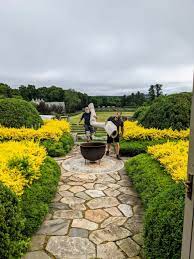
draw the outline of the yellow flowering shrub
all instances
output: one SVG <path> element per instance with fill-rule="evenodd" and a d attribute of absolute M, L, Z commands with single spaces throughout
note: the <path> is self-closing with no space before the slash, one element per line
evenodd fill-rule
<path fill-rule="evenodd" d="M 18 140 L 16 141 L 25 140 L 29 140 L 34 139 L 38 140 L 49 139 L 59 140 L 61 136 L 65 133 L 69 133 L 70 131 L 70 125 L 67 121 L 63 120 L 59 121 L 60 120 L 46 120 L 48 121 L 44 121 L 44 125 L 40 128 L 36 130 L 31 128 L 12 128 L 0 127 L 0 140 Z"/>
<path fill-rule="evenodd" d="M 32 184 L 33 180 L 37 179 L 41 176 L 40 168 L 46 156 L 46 152 L 45 148 L 36 143 L 32 141 L 23 141 L 19 142 L 11 141 L 0 143 L 0 181 L 15 192 L 18 196 L 22 195 L 23 191 L 25 187 Z"/>
<path fill-rule="evenodd" d="M 188 155 L 189 141 L 179 140 L 181 141 L 175 142 L 168 142 L 164 144 L 161 144 L 153 146 L 149 146 L 148 149 L 148 153 L 152 155 L 155 159 L 157 159 L 160 163 L 171 175 L 173 180 L 178 181 L 182 180 L 186 180 L 187 172 Z"/>
<path fill-rule="evenodd" d="M 136 140 L 149 140 L 168 139 L 187 139 L 189 136 L 189 129 L 187 130 L 183 130 L 179 131 L 177 130 L 167 129 L 161 130 L 153 128 L 145 128 L 137 124 L 137 122 L 127 121 L 124 124 L 124 134 L 123 136 L 125 140 L 131 140 L 129 139 Z"/>

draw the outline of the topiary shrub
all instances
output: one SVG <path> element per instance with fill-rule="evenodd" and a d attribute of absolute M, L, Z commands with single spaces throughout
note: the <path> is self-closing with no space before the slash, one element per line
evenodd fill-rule
<path fill-rule="evenodd" d="M 143 119 L 145 115 L 148 111 L 150 107 L 151 106 L 141 106 L 138 108 L 137 109 L 133 115 L 133 117 L 131 118 L 138 120 L 138 121 Z"/>
<path fill-rule="evenodd" d="M 20 258 L 26 248 L 28 243 L 26 238 L 22 235 L 22 232 L 24 228 L 24 222 L 20 207 L 19 202 L 15 194 L 1 183 L 0 184 L 0 241 L 1 239 L 0 246 L 0 258 L 6 258 L 4 259 L 15 258 Z"/>
<path fill-rule="evenodd" d="M 49 209 L 49 205 L 53 197 L 56 192 L 59 179 L 60 175 L 60 169 L 57 163 L 51 158 L 47 157 L 41 169 L 41 177 L 36 181 L 34 181 L 32 185 L 28 188 L 26 188 L 24 193 L 21 198 L 21 205 L 24 216 L 26 218 L 25 225 L 23 232 L 26 236 L 31 236 L 38 228 L 41 224 L 43 220 Z"/>
<path fill-rule="evenodd" d="M 32 104 L 26 101 L 18 99 L 12 98 L 8 98 L 4 99 L 0 99 L 0 124 L 6 127 L 12 127 L 16 128 L 25 127 L 29 128 L 31 127 L 38 128 L 43 122 L 36 109 Z"/>
<path fill-rule="evenodd" d="M 189 93 L 181 93 L 179 94 L 174 94 L 172 95 L 159 97 L 150 107 L 148 111 L 146 113 L 139 121 L 144 127 L 149 128 L 156 128 L 160 129 L 171 128 L 174 130 L 176 129 L 178 130 L 185 129 L 189 128 L 190 124 L 190 120 L 191 104 L 192 95 Z"/>

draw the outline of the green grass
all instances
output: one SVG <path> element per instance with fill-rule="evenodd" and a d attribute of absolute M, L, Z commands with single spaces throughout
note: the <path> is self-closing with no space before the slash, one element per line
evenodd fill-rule
<path fill-rule="evenodd" d="M 114 112 L 109 112 L 103 111 L 105 112 L 96 112 L 98 119 L 98 121 L 102 122 L 106 121 L 109 117 L 114 115 L 116 113 Z M 81 112 L 80 114 L 78 114 L 74 116 L 70 117 L 70 123 L 78 123 L 82 114 Z M 124 116 L 132 116 L 134 112 L 125 112 L 125 111 L 121 114 Z"/>

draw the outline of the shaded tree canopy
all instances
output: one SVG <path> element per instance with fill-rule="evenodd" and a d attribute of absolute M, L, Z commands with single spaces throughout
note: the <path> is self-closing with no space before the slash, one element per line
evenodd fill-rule
<path fill-rule="evenodd" d="M 153 101 L 160 96 L 163 95 L 162 88 L 162 84 L 158 84 L 154 85 L 151 85 L 148 91 L 148 93 L 150 101 Z"/>
<path fill-rule="evenodd" d="M 22 85 L 17 89 L 13 89 L 6 84 L 0 83 L 0 98 L 12 98 L 10 97 L 18 98 L 22 98 L 27 101 L 31 101 L 33 99 L 41 99 L 47 102 L 65 102 L 66 110 L 67 113 L 72 113 L 80 110 L 91 102 L 93 102 L 96 107 L 110 106 L 111 107 L 136 107 L 144 105 L 148 100 L 149 96 L 149 101 L 153 101 L 157 97 L 162 96 L 162 85 L 158 84 L 150 86 L 148 95 L 144 94 L 139 91 L 135 93 L 128 94 L 121 96 L 89 96 L 85 93 L 78 92 L 73 89 L 64 89 L 60 87 L 56 86 L 44 87 L 38 87 L 38 88 L 34 85 Z M 44 106 L 42 103 L 39 108 Z"/>

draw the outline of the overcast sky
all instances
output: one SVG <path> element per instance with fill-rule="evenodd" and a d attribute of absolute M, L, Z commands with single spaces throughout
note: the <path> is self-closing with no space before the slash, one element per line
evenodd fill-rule
<path fill-rule="evenodd" d="M 0 0 L 0 82 L 4 82 L 14 87 L 24 84 L 34 84 L 38 86 L 44 86 L 57 85 L 65 89 L 73 88 L 91 95 L 121 95 L 130 93 L 138 90 L 146 92 L 150 84 L 163 83 L 165 93 L 185 91 L 192 91 L 192 73 L 194 66 L 194 0 L 87 0 L 35 0 L 31 1 L 21 0 Z"/>

